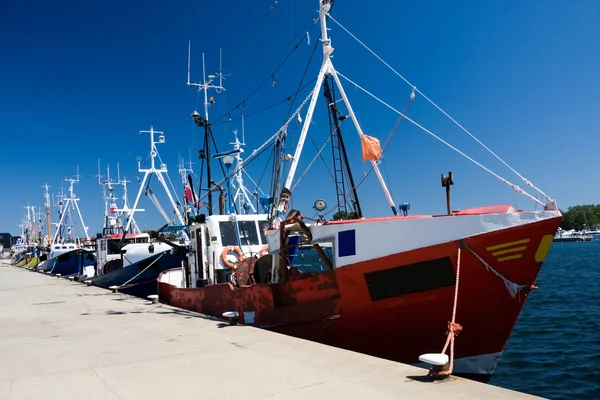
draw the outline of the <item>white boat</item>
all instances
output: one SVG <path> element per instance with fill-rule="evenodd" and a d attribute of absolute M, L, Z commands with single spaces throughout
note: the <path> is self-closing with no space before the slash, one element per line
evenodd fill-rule
<path fill-rule="evenodd" d="M 593 240 L 593 236 L 585 231 L 578 231 L 574 229 L 568 230 L 564 230 L 561 228 L 559 228 L 554 237 L 554 242 L 585 242 Z"/>

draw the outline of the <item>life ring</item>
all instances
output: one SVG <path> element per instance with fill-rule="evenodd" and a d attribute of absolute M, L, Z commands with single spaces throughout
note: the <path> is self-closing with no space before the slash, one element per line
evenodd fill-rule
<path fill-rule="evenodd" d="M 226 258 L 229 252 L 235 252 L 237 255 L 238 263 L 240 263 L 244 260 L 244 256 L 243 253 L 239 247 L 235 246 L 226 246 L 223 250 L 222 255 L 221 253 L 221 258 L 224 264 L 233 270 L 236 266 Z"/>

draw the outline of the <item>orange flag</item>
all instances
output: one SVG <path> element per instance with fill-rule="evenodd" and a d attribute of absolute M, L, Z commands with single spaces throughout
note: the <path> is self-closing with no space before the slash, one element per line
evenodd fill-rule
<path fill-rule="evenodd" d="M 377 138 L 366 135 L 361 135 L 362 147 L 362 158 L 363 162 L 370 160 L 377 161 L 381 160 L 382 154 L 381 145 L 380 147 L 380 142 Z"/>

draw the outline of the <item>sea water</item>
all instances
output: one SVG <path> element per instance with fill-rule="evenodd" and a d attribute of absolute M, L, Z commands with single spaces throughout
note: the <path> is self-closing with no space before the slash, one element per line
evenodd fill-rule
<path fill-rule="evenodd" d="M 535 283 L 539 288 L 530 294 L 500 360 L 491 384 L 551 399 L 600 399 L 600 241 L 595 239 L 590 242 L 554 243 Z"/>
<path fill-rule="evenodd" d="M 530 294 L 504 351 L 490 384 L 552 399 L 600 399 L 600 242 L 597 235 L 592 242 L 554 243 L 535 283 L 539 288 Z M 319 256 L 312 249 L 299 251 L 293 263 L 301 270 L 325 270 L 325 265 L 319 265 Z M 306 268 L 309 264 L 318 265 Z M 326 252 L 332 252 L 329 247 Z"/>

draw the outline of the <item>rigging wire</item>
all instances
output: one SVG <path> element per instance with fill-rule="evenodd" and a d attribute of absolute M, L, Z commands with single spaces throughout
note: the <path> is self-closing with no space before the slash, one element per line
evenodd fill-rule
<path fill-rule="evenodd" d="M 392 198 L 394 197 L 392 187 L 391 181 L 389 177 L 389 173 L 388 173 L 386 164 L 384 160 L 382 160 L 380 164 L 383 166 L 384 173 L 385 177 L 385 181 L 386 180 L 388 185 L 388 189 Z M 382 151 L 383 153 L 383 148 Z"/>
<path fill-rule="evenodd" d="M 293 53 L 299 48 L 305 37 L 313 29 L 319 18 L 313 18 L 306 28 L 302 30 L 299 34 L 295 36 L 288 42 L 286 44 L 284 48 L 294 41 L 297 36 L 301 35 L 301 36 L 292 49 L 276 68 L 248 95 L 234 107 L 230 110 L 226 112 L 220 117 L 216 119 L 212 125 L 218 125 L 225 117 L 229 116 L 229 121 L 223 122 L 226 124 L 231 121 L 230 114 L 242 105 L 245 107 L 245 102 L 248 100 L 271 79 L 274 79 L 274 74 L 281 69 L 290 58 Z M 313 57 L 316 47 L 316 43 L 308 63 L 303 74 L 302 79 L 299 84 L 298 90 L 293 94 L 278 102 L 263 108 L 245 116 L 249 116 L 259 114 L 276 106 L 290 100 L 294 100 L 298 93 L 311 84 L 315 79 L 303 86 L 302 83 L 305 77 L 309 64 Z M 253 30 L 249 36 L 253 34 L 264 21 L 272 9 L 272 7 Z M 292 101 L 287 113 L 289 115 L 295 101 Z M 234 55 L 242 47 L 240 46 L 234 51 Z M 281 51 L 277 51 L 271 58 L 278 54 Z M 289 122 L 285 124 L 287 128 Z M 209 190 L 206 194 L 210 193 L 210 188 Z M 220 169 L 223 169 L 222 164 Z M 235 120 L 242 118 L 240 117 Z"/>
<path fill-rule="evenodd" d="M 259 178 L 257 184 L 256 182 L 256 187 L 259 191 L 260 189 L 260 187 L 259 186 L 262 181 L 262 180 L 271 161 L 271 158 L 274 157 L 275 153 L 275 147 L 274 145 L 270 156 L 269 157 L 269 158 L 265 164 L 265 167 Z"/>
<path fill-rule="evenodd" d="M 287 128 L 290 123 L 300 112 L 304 106 L 311 97 L 314 90 L 311 90 L 303 101 L 296 110 L 284 124 L 270 137 L 261 145 L 252 152 L 244 161 L 244 165 L 248 165 L 260 155 L 268 148 L 269 144 L 284 134 Z M 236 173 L 238 172 L 238 168 L 237 168 L 228 175 L 224 174 L 222 175 L 226 176 L 218 182 L 218 186 L 223 184 Z M 199 196 L 198 201 L 207 196 L 207 193 L 203 196 Z M 209 189 L 209 191 L 213 191 L 216 189 Z"/>
<path fill-rule="evenodd" d="M 149 176 L 144 193 L 150 200 L 155 206 L 160 214 L 165 218 L 165 220 L 169 221 L 168 215 L 167 215 L 162 207 L 154 195 L 152 190 L 150 187 L 151 180 L 153 175 L 149 175 Z"/>
<path fill-rule="evenodd" d="M 249 75 L 253 75 L 264 65 L 268 63 L 276 57 L 292 43 L 294 43 L 296 39 L 301 36 L 306 36 L 306 32 L 312 30 L 311 26 L 314 26 L 318 20 L 318 17 L 314 17 L 309 23 L 304 26 L 303 30 L 300 31 L 289 40 L 285 43 L 265 60 L 259 63 L 255 68 L 245 71 L 244 76 Z"/>
<path fill-rule="evenodd" d="M 513 184 L 504 178 L 494 172 L 449 143 L 444 140 L 434 133 L 410 118 L 387 103 L 379 98 L 344 75 L 338 71 L 336 73 L 353 85 L 396 113 L 404 117 L 408 121 L 458 153 L 497 178 L 511 187 L 518 192 L 529 198 L 540 205 L 544 206 L 544 204 L 540 201 L 516 185 Z"/>
<path fill-rule="evenodd" d="M 284 103 L 294 99 L 296 95 L 305 89 L 309 86 L 316 81 L 316 77 L 309 82 L 308 82 L 297 91 L 293 94 L 289 95 L 283 99 L 271 104 L 256 111 L 246 114 L 244 114 L 243 118 L 247 118 L 261 113 L 277 106 Z M 211 124 L 214 125 L 212 126 L 225 124 L 242 119 L 242 115 L 238 117 L 232 118 L 229 120 Z"/>
<path fill-rule="evenodd" d="M 237 167 L 233 171 L 228 174 L 224 174 L 225 176 L 215 185 L 208 189 L 204 195 L 198 195 L 198 202 L 202 200 L 208 196 L 208 194 L 217 190 L 217 186 L 222 186 L 227 180 L 232 178 L 240 171 Z M 269 148 L 266 144 L 262 147 L 260 151 L 252 153 L 250 157 L 244 161 L 244 167 L 250 164 L 255 160 Z"/>
<path fill-rule="evenodd" d="M 290 190 L 293 192 L 302 179 L 308 171 L 312 166 L 319 156 L 324 163 L 327 170 L 335 183 L 335 179 L 322 156 L 322 152 L 331 139 L 331 134 L 328 138 L 324 143 L 320 149 L 316 145 L 316 144 L 310 135 L 308 135 L 316 149 L 317 149 L 317 153 L 295 183 Z"/>
<path fill-rule="evenodd" d="M 252 152 L 244 162 L 246 166 L 250 164 L 266 151 L 270 143 L 282 135 L 286 131 L 289 124 L 295 116 L 299 114 L 301 110 L 312 95 L 313 91 L 312 89 L 307 96 L 288 120 L 268 139 L 260 146 L 254 150 Z M 229 179 L 230 179 L 238 172 L 239 168 L 237 168 L 232 172 L 217 183 L 217 185 L 213 185 L 213 188 L 208 189 L 204 195 L 199 195 L 197 199 L 197 204 L 201 204 L 200 201 L 207 197 L 212 191 L 216 190 L 216 186 L 224 184 Z M 193 208 L 193 206 L 184 208 L 183 212 L 178 212 L 176 216 L 170 220 L 167 224 L 174 222 L 180 215 L 184 215 L 189 209 Z"/>
<path fill-rule="evenodd" d="M 551 202 L 555 201 L 552 199 L 541 190 L 534 185 L 527 179 L 518 172 L 476 137 L 467 129 L 452 117 L 432 100 L 417 88 L 406 78 L 397 71 L 388 63 L 384 60 L 340 23 L 327 12 L 327 16 L 354 39 L 386 66 L 406 83 L 412 87 L 431 104 L 455 124 L 483 147 L 525 182 L 525 184 L 531 187 Z"/>
<path fill-rule="evenodd" d="M 382 147 L 382 155 L 384 151 L 385 152 L 390 145 L 393 139 L 398 132 L 401 125 L 404 120 L 404 116 L 400 116 L 396 122 L 395 126 L 392 129 L 388 135 Z M 415 89 L 414 87 L 412 91 L 408 101 L 402 111 L 402 115 L 406 115 L 408 112 L 415 99 Z M 390 196 L 394 197 L 392 191 L 391 186 L 391 182 L 385 161 L 383 158 L 381 163 L 383 166 L 385 177 L 387 181 L 389 186 Z"/>
<path fill-rule="evenodd" d="M 386 138 L 382 151 L 385 151 L 390 144 L 393 139 L 398 132 L 402 122 L 404 121 L 404 117 L 400 116 L 397 121 L 395 125 Z M 406 115 L 415 99 L 414 92 L 414 88 L 410 96 L 408 101 L 402 111 L 402 115 Z"/>
<path fill-rule="evenodd" d="M 278 3 L 278 0 L 274 0 L 274 1 L 267 11 L 259 21 L 250 32 L 249 34 L 244 36 L 246 38 L 242 42 L 231 54 L 222 64 L 227 64 L 248 41 L 252 36 L 265 21 Z"/>
<path fill-rule="evenodd" d="M 307 85 L 302 86 L 302 84 L 305 78 L 313 58 L 319 43 L 319 41 L 316 41 L 308 61 L 306 65 L 299 83 L 298 86 L 296 93 L 300 92 L 301 90 L 317 79 L 316 77 L 310 81 Z M 293 107 L 295 99 L 294 100 L 290 105 L 290 106 L 286 114 L 285 120 L 286 119 L 287 119 Z"/>
<path fill-rule="evenodd" d="M 170 185 L 171 185 L 171 190 L 172 188 L 174 195 L 175 193 L 175 199 L 177 203 L 177 204 L 181 204 L 176 190 L 169 175 L 170 174 L 166 174 Z M 164 164 L 161 158 L 159 153 L 157 152 L 158 157 L 161 164 L 161 165 Z"/>
<path fill-rule="evenodd" d="M 243 169 L 242 173 L 245 173 L 246 177 L 254 184 L 256 193 L 261 192 L 259 193 L 264 194 L 264 192 L 259 186 L 260 182 L 258 183 L 252 178 L 250 174 L 249 174 L 244 170 Z M 267 161 L 267 165 L 268 167 L 268 163 Z M 270 160 L 269 158 L 268 162 Z"/>
<path fill-rule="evenodd" d="M 303 30 L 301 37 L 296 43 L 293 48 L 279 64 L 273 71 L 269 73 L 265 79 L 256 87 L 242 100 L 239 102 L 232 108 L 214 121 L 213 125 L 229 115 L 234 111 L 244 104 L 248 100 L 261 88 L 268 82 L 271 81 L 276 72 L 280 70 L 290 58 L 293 53 L 299 48 L 301 43 L 305 40 L 305 30 Z M 314 28 L 318 19 L 314 18 L 311 23 L 310 31 Z"/>
<path fill-rule="evenodd" d="M 308 61 L 298 84 L 296 94 L 289 107 L 285 118 L 288 119 L 294 104 L 296 96 L 302 90 L 316 81 L 317 77 L 314 78 L 304 86 L 301 86 L 305 78 L 319 43 L 319 41 L 316 41 Z M 273 176 L 271 194 L 275 200 L 279 191 L 279 187 L 281 180 L 281 175 L 283 172 L 283 166 L 275 157 L 274 162 Z M 291 148 L 295 146 L 298 124 L 296 124 L 292 138 Z M 285 146 L 285 142 L 287 135 L 287 131 L 279 144 L 283 147 Z M 307 102 L 306 98 L 303 102 Z M 287 126 L 286 122 L 285 126 Z"/>

